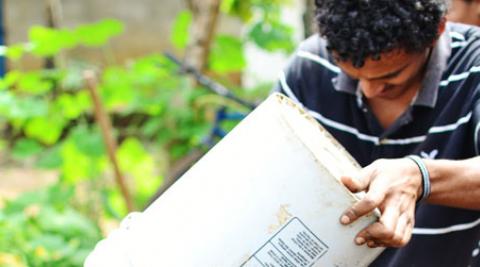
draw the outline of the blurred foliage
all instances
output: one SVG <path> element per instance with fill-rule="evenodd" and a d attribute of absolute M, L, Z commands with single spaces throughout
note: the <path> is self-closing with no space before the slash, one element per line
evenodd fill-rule
<path fill-rule="evenodd" d="M 72 201 L 74 190 L 73 186 L 65 186 L 57 185 L 46 189 L 25 194 L 13 201 L 7 203 L 5 207 L 0 211 L 0 266 L 82 266 L 85 258 L 101 236 L 100 229 L 91 219 L 86 217 L 73 208 Z"/>
<path fill-rule="evenodd" d="M 187 154 L 192 148 L 201 146 L 211 129 L 216 110 L 223 105 L 234 111 L 246 111 L 225 99 L 193 85 L 188 77 L 183 76 L 178 67 L 160 53 L 141 57 L 124 64 L 112 64 L 100 67 L 87 62 L 67 61 L 65 65 L 39 70 L 23 70 L 20 61 L 27 55 L 43 59 L 56 57 L 66 51 L 80 47 L 108 52 L 110 40 L 123 32 L 125 26 L 119 21 L 108 19 L 72 28 L 54 29 L 38 26 L 30 27 L 28 44 L 13 44 L 6 49 L 6 56 L 14 67 L 0 81 L 0 131 L 6 138 L 0 140 L 0 150 L 7 150 L 12 160 L 33 162 L 37 168 L 57 170 L 59 174 L 59 182 L 51 187 L 24 194 L 14 200 L 6 202 L 0 213 L 0 266 L 81 266 L 85 257 L 101 237 L 99 223 L 103 220 L 117 220 L 125 216 L 127 210 L 119 190 L 115 184 L 100 132 L 94 120 L 92 102 L 83 82 L 82 72 L 87 69 L 99 70 L 99 90 L 103 104 L 111 117 L 115 131 L 114 135 L 119 144 L 117 155 L 121 170 L 126 174 L 136 207 L 141 209 L 162 183 L 167 167 Z M 242 97 L 251 100 L 265 97 L 270 88 L 270 84 L 246 90 L 229 83 L 228 75 L 241 72 L 247 65 L 244 55 L 245 44 L 251 41 L 267 51 L 290 52 L 293 48 L 292 29 L 281 21 L 281 5 L 288 5 L 290 1 L 236 0 L 224 0 L 221 7 L 224 13 L 241 19 L 248 29 L 241 37 L 220 34 L 215 36 L 209 60 L 209 71 Z M 172 28 L 171 41 L 180 51 L 187 47 L 192 14 L 184 10 L 177 17 Z M 222 124 L 227 130 L 233 128 L 237 122 L 228 121 Z"/>
<path fill-rule="evenodd" d="M 271 52 L 280 51 L 289 53 L 294 49 L 295 45 L 292 37 L 293 33 L 293 28 L 281 20 L 281 13 L 283 8 L 292 4 L 294 0 L 222 0 L 221 10 L 227 14 L 238 17 L 247 23 L 249 29 L 246 35 L 248 40 L 252 41 L 261 48 Z"/>
<path fill-rule="evenodd" d="M 88 64 L 80 66 L 73 61 L 64 68 L 60 68 L 25 71 L 20 68 L 11 70 L 0 81 L 0 130 L 8 133 L 6 146 L 15 161 L 34 160 L 36 167 L 59 170 L 60 178 L 57 187 L 44 191 L 27 194 L 8 204 L 1 214 L 0 253 L 0 266 L 16 263 L 20 266 L 80 266 L 87 253 L 100 238 L 96 224 L 101 217 L 118 219 L 126 215 L 125 204 L 113 180 L 100 132 L 94 123 L 92 102 L 81 78 L 83 69 L 96 67 Z M 116 130 L 114 134 L 119 142 L 117 154 L 121 169 L 128 178 L 136 207 L 142 208 L 161 184 L 163 174 L 158 161 L 162 155 L 172 155 L 161 158 L 173 162 L 188 152 L 191 147 L 199 144 L 202 136 L 208 132 L 207 105 L 196 105 L 196 100 L 207 94 L 205 90 L 191 87 L 187 78 L 178 75 L 178 68 L 161 55 L 150 55 L 132 61 L 125 65 L 110 65 L 102 69 L 98 87 L 105 107 L 111 116 Z M 54 56 L 64 51 L 80 46 L 92 48 L 108 46 L 108 41 L 122 32 L 123 24 L 112 19 L 96 23 L 83 25 L 73 29 L 53 29 L 37 26 L 31 28 L 28 45 L 13 45 L 8 48 L 7 57 L 15 63 L 27 54 L 42 58 Z M 66 198 L 54 195 L 61 192 L 60 187 L 95 188 L 84 201 L 84 206 L 95 200 L 103 200 L 103 208 L 95 210 L 67 205 Z M 26 212 L 32 204 L 39 214 L 32 217 Z"/>
<path fill-rule="evenodd" d="M 271 1 L 263 0 L 223 0 L 221 3 L 221 11 L 226 14 L 240 19 L 245 25 L 247 31 L 240 37 L 222 34 L 215 35 L 209 59 L 209 69 L 217 73 L 222 74 L 242 71 L 246 66 L 246 61 L 244 55 L 244 48 L 245 44 L 251 42 L 267 52 L 280 52 L 289 53 L 293 51 L 295 47 L 295 43 L 293 37 L 294 30 L 291 26 L 282 21 L 282 9 L 293 4 L 293 0 L 275 0 Z M 186 10 L 178 14 L 173 26 L 171 37 L 173 45 L 180 50 L 185 49 L 189 39 L 189 30 L 192 19 L 192 15 L 190 11 Z"/>

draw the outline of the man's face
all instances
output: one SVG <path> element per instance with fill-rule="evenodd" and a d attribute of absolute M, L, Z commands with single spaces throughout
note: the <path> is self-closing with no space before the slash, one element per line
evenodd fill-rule
<path fill-rule="evenodd" d="M 476 0 L 467 1 L 463 0 L 451 0 L 451 6 L 447 15 L 447 19 L 451 21 L 480 26 L 480 1 Z"/>
<path fill-rule="evenodd" d="M 413 84 L 422 80 L 424 67 L 428 58 L 428 51 L 421 53 L 407 53 L 402 50 L 394 50 L 394 51 L 382 54 L 379 60 L 367 59 L 361 68 L 354 67 L 352 63 L 348 61 L 337 61 L 337 65 L 349 76 L 354 79 L 358 79 L 360 87 L 364 95 L 368 99 L 374 99 L 395 100 L 401 98 L 411 89 Z"/>

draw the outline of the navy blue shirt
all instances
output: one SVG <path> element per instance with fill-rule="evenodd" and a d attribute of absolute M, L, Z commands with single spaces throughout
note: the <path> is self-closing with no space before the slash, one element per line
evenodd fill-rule
<path fill-rule="evenodd" d="M 358 82 L 345 75 L 335 64 L 333 59 L 326 49 L 326 42 L 318 36 L 313 36 L 301 44 L 286 70 L 281 76 L 277 89 L 304 106 L 351 154 L 363 167 L 380 158 L 399 158 L 414 154 L 433 159 L 465 159 L 480 155 L 480 28 L 448 23 L 446 30 L 436 44 L 430 56 L 422 87 L 410 106 L 390 128 L 384 129 L 370 110 L 358 86 Z M 389 248 L 370 266 L 480 266 L 480 211 L 453 208 L 422 203 L 417 206 L 414 231 L 411 241 L 402 249 Z"/>

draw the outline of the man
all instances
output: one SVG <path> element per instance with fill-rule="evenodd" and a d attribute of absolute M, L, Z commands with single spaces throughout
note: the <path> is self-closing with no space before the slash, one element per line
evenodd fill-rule
<path fill-rule="evenodd" d="M 446 23 L 447 0 L 316 0 L 316 22 L 320 35 L 312 37 L 301 44 L 287 69 L 282 75 L 277 89 L 299 102 L 340 141 L 364 168 L 360 173 L 342 178 L 343 183 L 353 192 L 366 191 L 366 197 L 346 211 L 340 218 L 341 223 L 347 225 L 377 208 L 381 211 L 381 219 L 359 233 L 354 240 L 355 244 L 373 247 L 383 246 L 388 248 L 371 266 L 473 266 L 480 262 L 480 62 L 480 30 L 468 26 Z"/>
<path fill-rule="evenodd" d="M 447 17 L 450 21 L 462 23 L 475 25 L 480 26 L 480 0 L 452 0 L 450 9 Z"/>

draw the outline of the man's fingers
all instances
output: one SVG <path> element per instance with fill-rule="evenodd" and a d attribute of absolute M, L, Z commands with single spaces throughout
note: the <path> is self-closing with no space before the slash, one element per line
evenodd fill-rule
<path fill-rule="evenodd" d="M 358 178 L 354 178 L 353 176 L 343 176 L 341 177 L 341 181 L 351 192 L 355 193 L 357 192 L 364 191 L 366 186 L 362 183 L 361 182 Z"/>
<path fill-rule="evenodd" d="M 395 199 L 389 199 L 387 202 L 379 220 L 380 223 L 379 226 L 374 228 L 369 231 L 372 236 L 377 239 L 382 240 L 388 240 L 393 239 L 395 235 L 398 222 L 400 216 L 399 203 L 395 203 Z"/>
<path fill-rule="evenodd" d="M 366 194 L 364 198 L 356 203 L 351 207 L 345 211 L 340 220 L 342 224 L 348 224 L 353 222 L 360 217 L 365 215 L 371 212 L 381 204 L 385 197 L 384 192 L 375 190 L 371 190 Z"/>
<path fill-rule="evenodd" d="M 358 234 L 357 238 L 365 238 L 368 246 L 369 241 L 374 241 L 377 245 L 382 244 L 390 244 L 395 237 L 396 239 L 396 231 L 398 227 L 399 220 L 400 214 L 397 204 L 391 203 L 390 205 L 386 205 L 386 207 L 383 211 L 378 221 L 368 226 Z M 387 202 L 393 202 L 393 200 L 387 200 Z M 402 235 L 400 239 L 404 236 Z"/>
<path fill-rule="evenodd" d="M 354 240 L 357 245 L 362 245 L 366 243 L 369 247 L 387 246 L 390 247 L 403 247 L 410 241 L 412 233 L 414 221 L 413 216 L 413 210 L 410 209 L 404 213 L 397 212 L 393 207 L 385 210 L 379 221 L 372 224 L 363 229 Z"/>
<path fill-rule="evenodd" d="M 354 193 L 362 191 L 364 191 L 367 189 L 370 182 L 371 174 L 370 168 L 367 167 L 363 169 L 360 172 L 342 176 L 340 179 L 341 181 L 350 191 Z"/>
<path fill-rule="evenodd" d="M 411 231 L 412 225 L 410 222 L 409 218 L 410 217 L 405 214 L 404 214 L 399 218 L 398 223 L 395 232 L 395 233 L 390 243 L 390 246 L 395 247 L 402 247 L 406 245 L 410 239 L 411 235 Z"/>
<path fill-rule="evenodd" d="M 396 230 L 396 235 L 398 235 L 398 239 L 396 243 L 397 247 L 402 247 L 406 245 L 411 239 L 414 226 L 415 207 L 413 204 L 408 211 L 402 214 L 400 218 L 401 222 L 404 225 L 399 225 L 399 226 Z"/>

